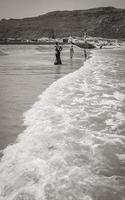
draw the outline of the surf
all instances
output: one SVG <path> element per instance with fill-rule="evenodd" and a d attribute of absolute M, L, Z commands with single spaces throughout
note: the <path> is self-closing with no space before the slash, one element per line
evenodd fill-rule
<path fill-rule="evenodd" d="M 122 127 L 124 123 L 124 114 L 118 109 L 123 108 L 124 98 L 124 94 L 117 87 L 117 81 L 115 75 L 118 69 L 118 65 L 109 57 L 98 56 L 93 52 L 93 56 L 78 70 L 56 81 L 39 96 L 39 100 L 33 105 L 31 109 L 24 114 L 24 123 L 27 128 L 17 139 L 16 143 L 7 147 L 3 152 L 4 156 L 2 158 L 0 168 L 0 196 L 2 200 L 18 200 L 22 199 L 37 200 L 47 200 L 51 199 L 66 200 L 70 199 L 97 200 L 101 199 L 108 200 L 121 200 L 125 197 L 124 176 L 124 153 L 125 137 L 122 131 Z"/>

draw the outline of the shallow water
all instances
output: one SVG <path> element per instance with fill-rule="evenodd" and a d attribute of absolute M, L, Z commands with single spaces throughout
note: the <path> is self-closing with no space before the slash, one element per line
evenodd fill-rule
<path fill-rule="evenodd" d="M 24 130 L 23 123 L 23 113 L 30 108 L 37 98 L 42 92 L 46 88 L 53 82 L 59 78 L 79 68 L 83 63 L 82 50 L 78 48 L 75 48 L 75 55 L 72 62 L 69 58 L 69 46 L 64 46 L 62 54 L 62 58 L 63 66 L 53 66 L 54 60 L 54 46 L 49 46 L 15 45 L 1 45 L 0 48 L 0 109 L 0 149 L 2 149 L 11 143 L 14 143 L 18 134 Z"/>
<path fill-rule="evenodd" d="M 0 187 L 1 189 L 0 196 L 2 200 L 81 200 L 125 200 L 125 108 L 125 72 L 124 65 L 125 63 L 124 50 L 103 50 L 101 51 L 95 51 L 92 58 L 88 60 L 82 68 L 62 78 L 55 82 L 39 97 L 39 101 L 34 104 L 30 110 L 25 113 L 25 118 L 24 122 L 27 128 L 20 136 L 16 144 L 9 146 L 5 149 L 0 168 Z"/>

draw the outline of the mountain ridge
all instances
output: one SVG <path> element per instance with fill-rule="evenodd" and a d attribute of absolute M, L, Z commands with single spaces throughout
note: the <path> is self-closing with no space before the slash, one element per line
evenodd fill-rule
<path fill-rule="evenodd" d="M 45 14 L 34 17 L 25 18 L 19 19 L 2 19 L 0 22 L 0 38 L 14 38 L 33 39 L 37 39 L 41 37 L 64 37 L 72 35 L 73 36 L 83 36 L 83 33 L 86 32 L 90 35 L 95 37 L 118 38 L 125 38 L 125 9 L 118 8 L 112 7 L 100 7 L 96 8 L 93 8 L 85 10 L 77 10 L 67 11 L 69 10 L 61 11 L 52 11 Z"/>

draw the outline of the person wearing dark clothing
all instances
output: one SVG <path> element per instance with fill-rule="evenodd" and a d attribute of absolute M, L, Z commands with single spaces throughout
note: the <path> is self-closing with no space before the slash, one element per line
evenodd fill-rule
<path fill-rule="evenodd" d="M 72 59 L 74 54 L 74 49 L 72 44 L 70 47 L 70 59 Z"/>
<path fill-rule="evenodd" d="M 56 58 L 54 63 L 55 65 L 59 65 L 62 64 L 60 56 L 60 52 L 62 51 L 62 47 L 58 45 L 60 44 L 57 42 L 56 41 L 55 52 L 55 56 Z"/>
<path fill-rule="evenodd" d="M 85 48 L 84 49 L 84 55 L 85 61 L 87 58 L 87 52 Z"/>

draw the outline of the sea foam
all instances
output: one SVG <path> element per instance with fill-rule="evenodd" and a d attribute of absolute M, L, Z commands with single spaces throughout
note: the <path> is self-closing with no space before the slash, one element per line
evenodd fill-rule
<path fill-rule="evenodd" d="M 122 133 L 124 122 L 124 115 L 121 111 L 124 99 L 122 93 L 116 85 L 115 75 L 117 71 L 115 63 L 108 57 L 94 56 L 91 59 L 87 60 L 83 67 L 76 71 L 56 81 L 39 96 L 39 100 L 33 105 L 31 109 L 24 114 L 25 118 L 24 123 L 27 127 L 25 131 L 19 136 L 16 143 L 7 147 L 3 152 L 0 168 L 0 200 L 87 200 L 121 200 L 125 199 L 125 181 L 124 177 L 125 173 L 125 157 L 124 153 L 125 147 L 125 137 Z M 113 130 L 114 124 L 116 126 Z M 113 71 L 111 75 L 111 70 Z"/>

